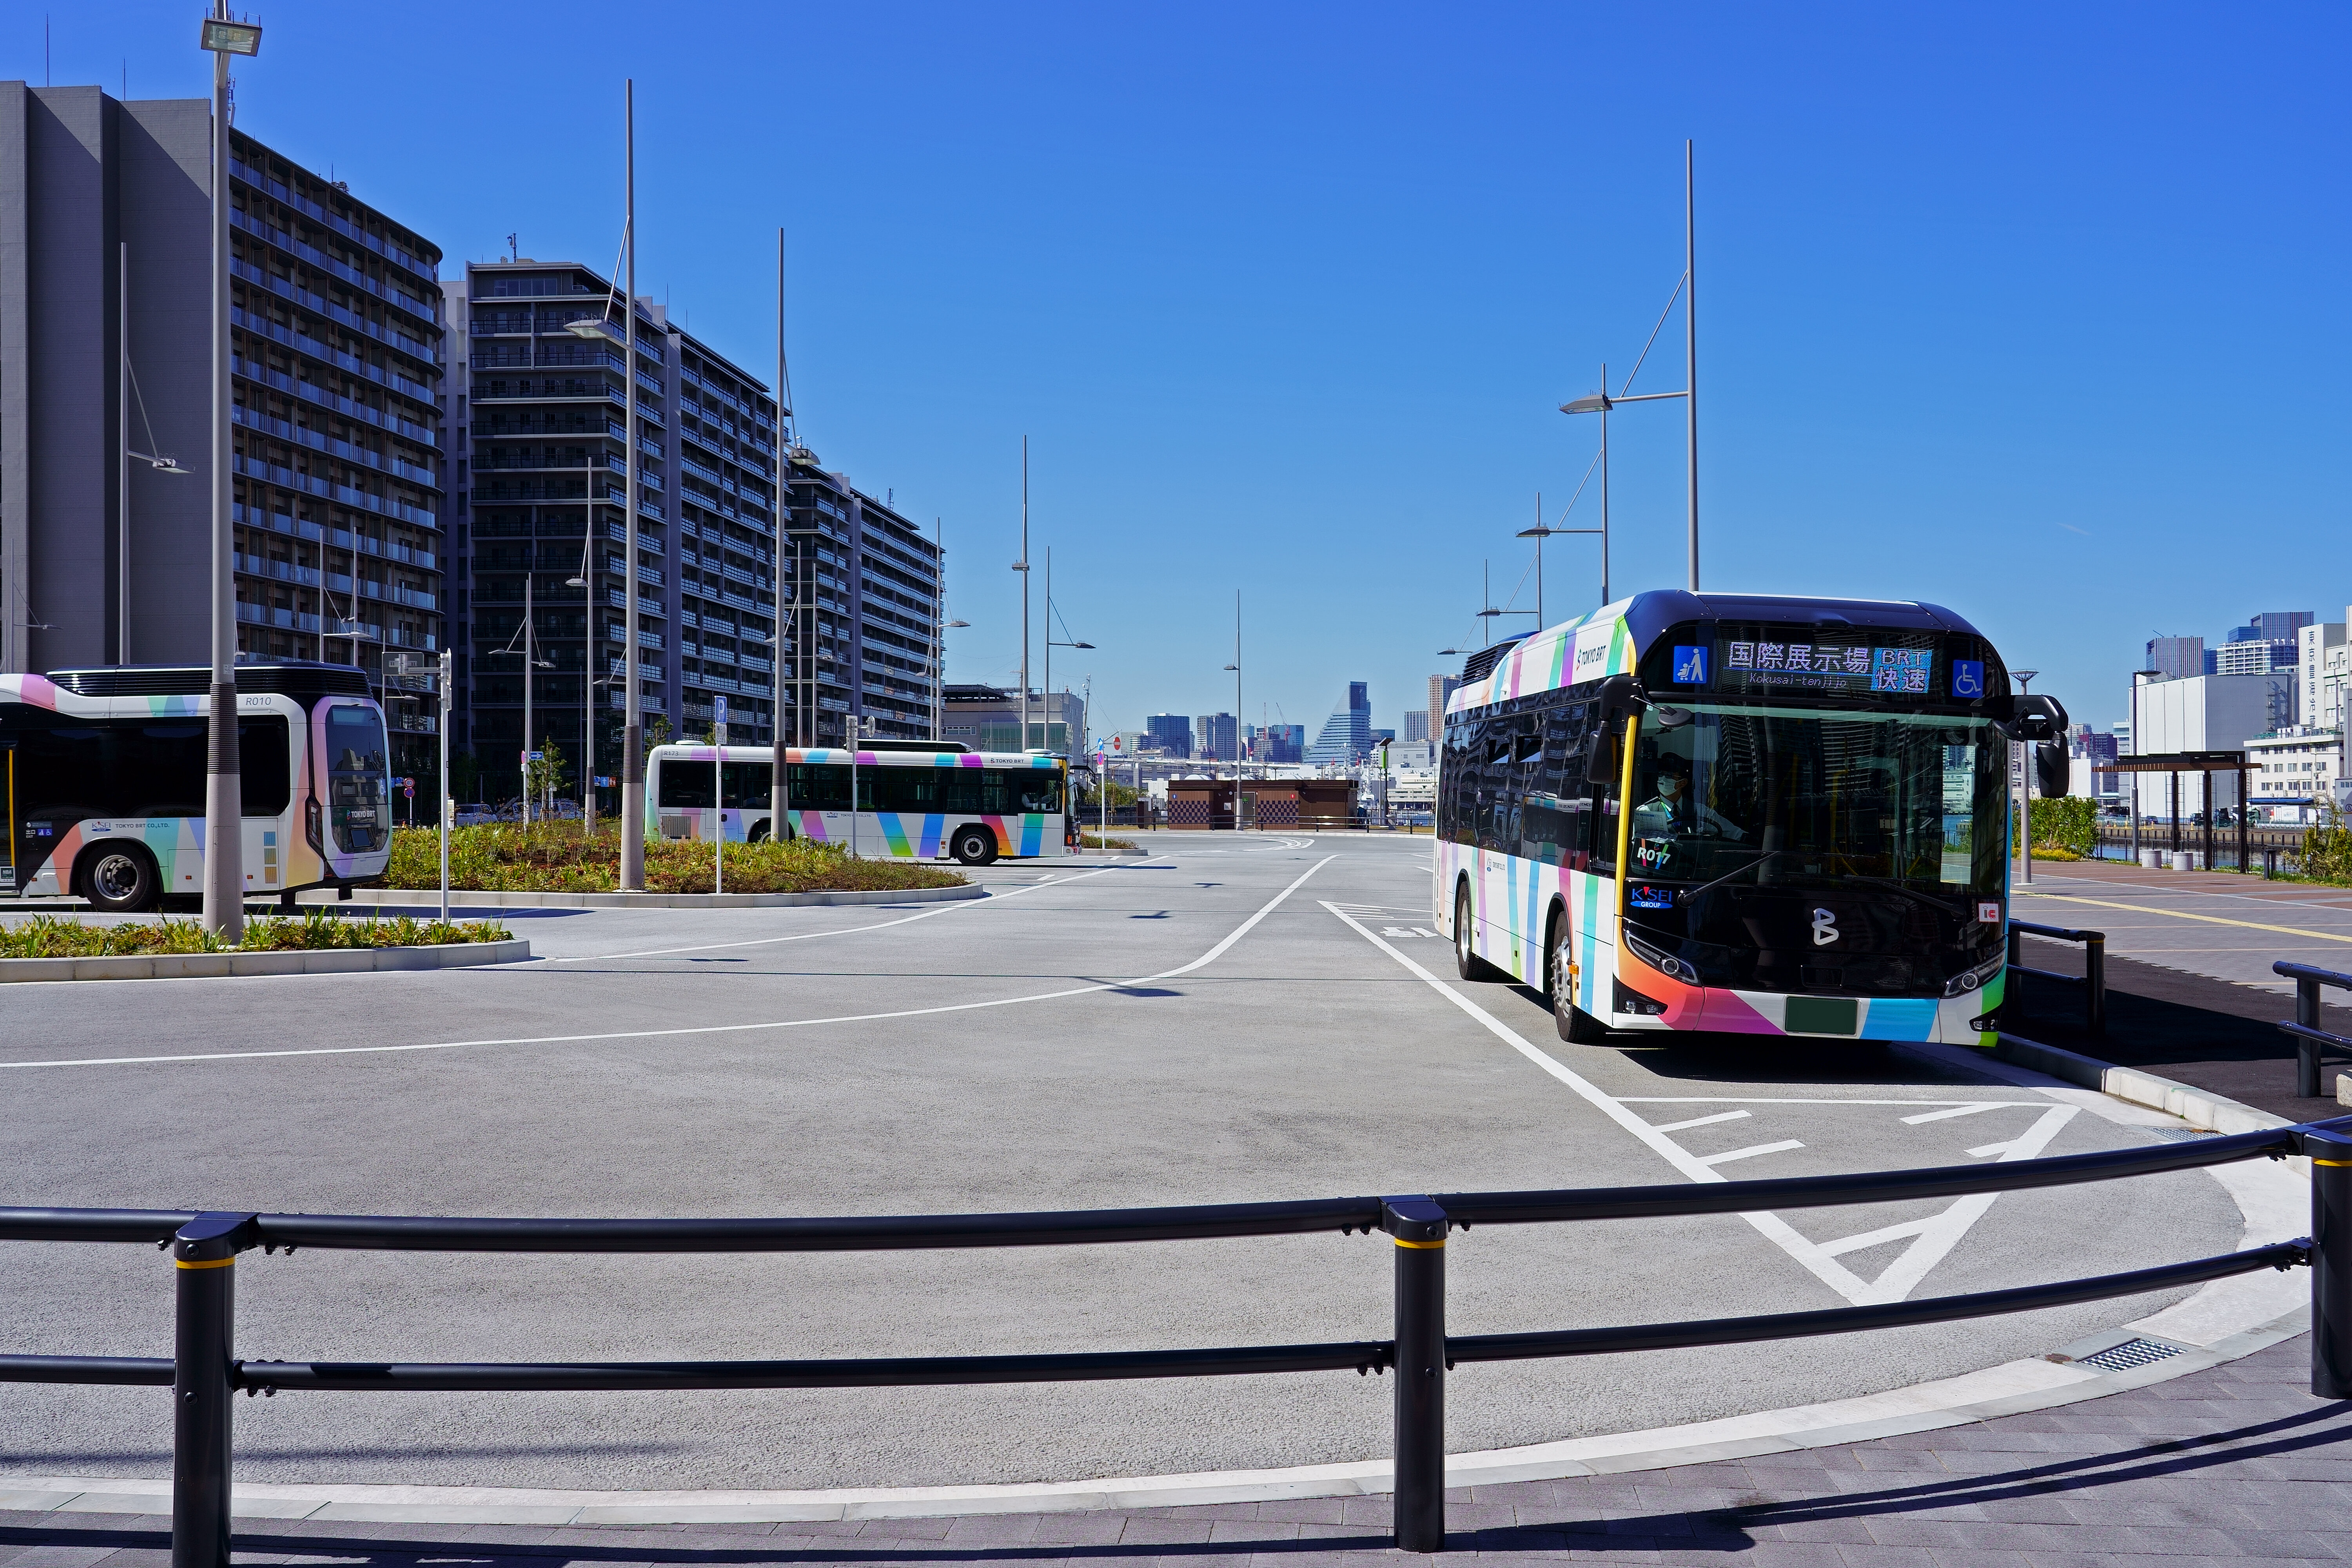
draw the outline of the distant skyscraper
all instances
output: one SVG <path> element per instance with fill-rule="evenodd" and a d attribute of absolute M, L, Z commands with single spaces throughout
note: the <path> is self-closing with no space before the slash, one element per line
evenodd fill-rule
<path fill-rule="evenodd" d="M 1304 761 L 1314 764 L 1354 763 L 1370 750 L 1371 732 L 1367 682 L 1350 682 L 1345 704 L 1334 710 L 1324 724 L 1315 742 L 1308 748 Z"/>
<path fill-rule="evenodd" d="M 1430 739 L 1430 713 L 1425 710 L 1412 710 L 1402 715 L 1402 739 L 1407 743 L 1424 742 Z"/>
<path fill-rule="evenodd" d="M 1251 760 L 1269 763 L 1296 763 L 1302 761 L 1306 741 L 1304 725 L 1280 723 L 1248 729 L 1245 737 L 1251 747 Z"/>
<path fill-rule="evenodd" d="M 1192 754 L 1191 721 L 1186 715 L 1164 713 L 1147 716 L 1145 731 L 1151 747 L 1172 758 L 1190 758 Z"/>
<path fill-rule="evenodd" d="M 1432 675 L 1428 679 L 1428 705 L 1427 713 L 1428 737 L 1434 742 L 1443 740 L 1445 705 L 1453 691 L 1464 684 L 1457 676 Z"/>
<path fill-rule="evenodd" d="M 1202 759 L 1226 762 L 1234 761 L 1238 749 L 1238 725 L 1234 715 L 1228 713 L 1201 714 L 1195 721 L 1193 731 L 1195 752 Z"/>
<path fill-rule="evenodd" d="M 2202 637 L 2158 637 L 2147 642 L 2145 668 L 2156 671 L 2168 678 L 2182 679 L 2206 673 L 2204 643 Z"/>

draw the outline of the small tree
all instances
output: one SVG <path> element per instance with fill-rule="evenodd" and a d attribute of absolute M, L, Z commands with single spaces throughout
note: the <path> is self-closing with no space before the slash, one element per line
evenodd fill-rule
<path fill-rule="evenodd" d="M 543 741 L 540 748 L 541 760 L 527 763 L 525 769 L 524 786 L 527 795 L 535 802 L 543 802 L 564 792 L 569 781 L 567 761 L 557 743 L 549 739 Z"/>
<path fill-rule="evenodd" d="M 2352 881 L 2352 827 L 2347 826 L 2343 814 L 2331 795 L 2316 795 L 2312 803 L 2314 820 L 2305 829 L 2301 856 L 2302 874 L 2315 879 L 2334 882 Z"/>
<path fill-rule="evenodd" d="M 666 717 L 656 715 L 652 721 L 642 727 L 641 733 L 645 755 L 648 759 L 653 749 L 667 742 L 671 733 L 671 728 Z"/>

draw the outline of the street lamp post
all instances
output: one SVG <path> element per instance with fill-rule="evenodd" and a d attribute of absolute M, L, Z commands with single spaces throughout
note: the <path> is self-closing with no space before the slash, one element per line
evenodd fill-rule
<path fill-rule="evenodd" d="M 625 87 L 625 154 L 626 276 L 621 323 L 625 384 L 625 700 L 620 888 L 626 892 L 644 890 L 645 789 L 638 601 L 639 575 L 638 548 L 639 446 L 637 380 L 635 355 L 635 263 L 638 247 L 634 226 L 634 79 Z"/>
<path fill-rule="evenodd" d="M 200 46 L 215 55 L 210 175 L 212 244 L 211 569 L 213 595 L 202 924 L 231 943 L 243 940 L 241 776 L 235 664 L 236 657 L 229 331 L 230 320 L 229 191 L 230 168 L 229 57 L 257 55 L 261 27 L 229 20 L 225 0 L 216 0 L 216 10 L 202 26 Z M 226 1522 L 223 1519 L 221 1561 L 226 1561 Z"/>
<path fill-rule="evenodd" d="M 186 477 L 194 471 L 179 465 L 173 458 L 138 451 L 131 447 L 129 421 L 135 383 L 130 352 L 128 244 L 119 247 L 118 317 L 119 360 L 118 368 L 118 663 L 131 663 L 131 459 L 139 458 L 159 473 Z M 152 425 L 148 430 L 148 445 L 155 446 Z"/>
<path fill-rule="evenodd" d="M 1243 831 L 1243 748 L 1240 735 L 1243 713 L 1241 651 L 1241 592 L 1237 587 L 1235 595 L 1234 660 L 1224 668 L 1235 675 L 1235 742 L 1234 746 L 1235 788 L 1235 832 Z"/>
<path fill-rule="evenodd" d="M 1051 552 L 1049 547 L 1046 552 L 1046 601 L 1047 637 L 1045 641 L 1045 700 L 1051 704 L 1053 694 L 1050 680 L 1051 649 L 1056 646 L 1076 649 L 1091 650 L 1097 646 L 1083 640 L 1063 640 L 1054 638 L 1053 632 L 1056 615 L 1051 593 Z M 1051 708 L 1047 707 L 1043 727 L 1045 733 L 1040 737 L 1050 743 Z M 1069 742 L 1066 730 L 1066 748 Z"/>
<path fill-rule="evenodd" d="M 593 600 L 593 556 L 599 468 L 603 467 L 600 436 L 587 458 L 583 564 L 580 575 L 568 580 L 567 585 L 583 590 L 583 721 L 582 770 L 583 838 L 593 837 L 594 800 L 593 741 L 597 616 Z"/>
<path fill-rule="evenodd" d="M 1686 469 L 1687 590 L 1696 594 L 1700 587 L 1699 564 L 1696 327 L 1695 224 L 1695 143 L 1685 141 L 1685 269 L 1675 293 L 1684 300 L 1685 323 L 1685 387 L 1682 391 L 1634 395 L 1629 390 L 1643 363 L 1638 360 L 1623 388 L 1613 397 L 1609 394 L 1605 364 L 1600 394 L 1560 405 L 1561 412 L 1571 415 L 1595 413 L 1603 416 L 1601 437 L 1604 529 L 1608 507 L 1607 442 L 1606 413 L 1621 404 L 1680 398 L 1685 402 Z M 1673 310 L 1674 299 L 1670 298 L 1666 310 Z M 1654 343 L 1658 329 L 1654 329 L 1651 342 Z"/>
<path fill-rule="evenodd" d="M 1028 465 L 1028 440 L 1024 434 L 1022 449 L 1022 491 L 1021 554 L 1011 569 L 1022 575 L 1022 620 L 1021 689 L 1019 708 L 1020 741 L 1016 750 L 1024 753 L 1028 749 L 1029 725 L 1029 674 L 1030 623 L 1028 526 L 1029 497 Z"/>

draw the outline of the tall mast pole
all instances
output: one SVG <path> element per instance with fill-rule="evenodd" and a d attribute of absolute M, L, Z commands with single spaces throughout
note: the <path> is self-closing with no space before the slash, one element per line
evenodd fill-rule
<path fill-rule="evenodd" d="M 786 837 L 785 798 L 787 739 L 784 725 L 787 687 L 785 612 L 789 602 L 785 573 L 793 571 L 793 596 L 796 596 L 796 568 L 789 565 L 787 526 L 789 498 L 785 483 L 789 460 L 784 437 L 785 387 L 785 230 L 780 226 L 778 233 L 776 363 L 776 404 L 778 415 L 773 434 L 776 453 L 775 558 L 772 572 L 775 596 L 772 632 L 772 680 L 771 816 L 769 832 L 771 842 L 782 842 Z"/>
<path fill-rule="evenodd" d="M 118 313 L 119 360 L 118 364 L 118 572 L 117 576 L 118 620 L 117 663 L 130 664 L 130 455 L 128 421 L 130 410 L 129 376 L 128 242 L 119 245 Z"/>
<path fill-rule="evenodd" d="M 1696 344 L 1695 204 L 1695 157 L 1693 142 L 1685 140 L 1685 259 L 1686 263 L 1685 326 L 1686 366 L 1685 393 L 1687 487 L 1688 590 L 1693 593 L 1699 591 L 1699 514 L 1697 454 L 1698 438 Z"/>
<path fill-rule="evenodd" d="M 639 469 L 638 398 L 635 341 L 635 265 L 638 247 L 634 226 L 634 79 L 625 83 L 625 287 L 622 327 L 624 344 L 625 463 L 625 727 L 623 747 L 620 889 L 638 892 L 644 889 L 645 766 L 640 668 L 638 524 Z"/>
<path fill-rule="evenodd" d="M 1611 602 L 1610 564 L 1610 486 L 1608 429 L 1608 409 L 1605 405 L 1608 374 L 1604 361 L 1601 366 L 1601 386 L 1605 404 L 1600 412 L 1601 430 L 1601 447 L 1600 451 L 1601 490 L 1602 584 L 1601 602 L 1603 605 Z"/>
<path fill-rule="evenodd" d="M 234 943 L 243 936 L 241 769 L 235 667 L 236 654 L 229 331 L 230 325 L 229 226 L 231 144 L 229 55 L 215 49 L 211 154 L 212 292 L 211 521 L 212 634 L 202 923 L 205 929 Z M 226 0 L 217 0 L 215 19 L 227 20 Z"/>
<path fill-rule="evenodd" d="M 1021 574 L 1023 606 L 1023 640 L 1021 664 L 1020 741 L 1018 749 L 1024 752 L 1028 749 L 1029 723 L 1029 691 L 1030 613 L 1028 544 L 1029 498 L 1028 440 L 1025 435 L 1023 439 L 1022 491 L 1022 537 L 1020 559 L 1015 569 Z"/>

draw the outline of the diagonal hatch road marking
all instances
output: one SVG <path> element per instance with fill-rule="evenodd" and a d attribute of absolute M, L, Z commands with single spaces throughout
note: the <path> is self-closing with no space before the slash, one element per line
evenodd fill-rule
<path fill-rule="evenodd" d="M 1856 1250 L 1866 1243 L 1849 1237 L 1817 1245 L 1771 1212 L 1748 1212 L 1740 1216 L 1851 1303 L 1860 1305 L 1902 1300 L 1951 1249 L 2000 1194 L 1992 1194 L 1964 1196 L 1939 1214 L 1917 1222 L 1916 1238 L 1875 1279 L 1865 1279 L 1837 1261 L 1834 1250 Z M 1451 1002 L 1498 1038 L 1587 1101 L 1694 1182 L 1723 1182 L 1730 1179 L 1688 1152 L 1613 1097 L 1524 1038 L 1518 1033 L 1364 925 L 1341 905 L 1319 900 L 1327 910 Z M 2040 1152 L 2075 1114 L 2078 1107 L 2060 1106 L 2046 1110 L 2025 1134 L 2005 1146 L 2000 1160 L 2028 1158 Z"/>

